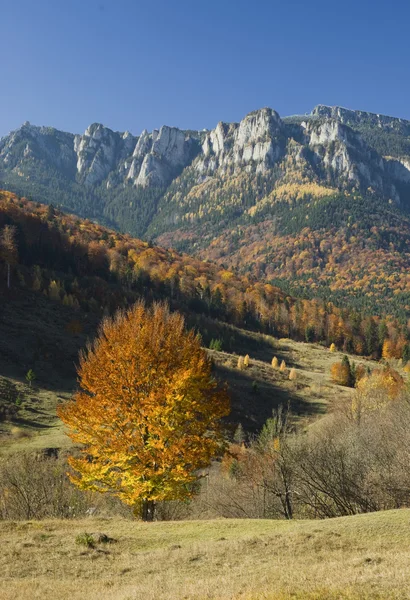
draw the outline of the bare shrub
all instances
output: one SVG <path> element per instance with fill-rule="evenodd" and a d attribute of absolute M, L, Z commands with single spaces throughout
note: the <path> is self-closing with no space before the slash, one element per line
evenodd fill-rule
<path fill-rule="evenodd" d="M 123 509 L 120 502 L 114 498 L 106 496 L 102 498 L 96 494 L 80 491 L 71 484 L 66 474 L 68 467 L 64 458 L 47 457 L 44 453 L 20 453 L 12 456 L 3 458 L 0 462 L 0 519 L 39 519 L 52 517 L 59 518 L 66 518 L 83 517 L 92 514 L 120 514 L 125 517 L 130 512 Z"/>

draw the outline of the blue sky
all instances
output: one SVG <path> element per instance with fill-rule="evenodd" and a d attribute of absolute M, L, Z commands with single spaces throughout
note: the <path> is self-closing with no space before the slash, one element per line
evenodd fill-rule
<path fill-rule="evenodd" d="M 410 44 L 409 39 L 410 3 L 402 1 L 348 0 L 339 3 L 317 0 L 311 2 L 263 0 L 156 0 L 0 0 L 1 65 L 0 110 L 0 137 L 27 120 L 37 125 L 49 125 L 72 132 L 82 132 L 91 122 L 101 122 L 116 130 L 130 130 L 133 134 L 165 124 L 194 129 L 213 128 L 219 120 L 236 121 L 252 110 L 265 106 L 272 106 L 282 115 L 308 112 L 318 103 L 339 105 L 397 116 L 410 119 Z"/>

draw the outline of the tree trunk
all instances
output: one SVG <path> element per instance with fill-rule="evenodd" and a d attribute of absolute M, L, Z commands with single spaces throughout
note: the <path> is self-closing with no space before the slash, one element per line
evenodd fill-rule
<path fill-rule="evenodd" d="M 7 286 L 9 290 L 10 288 L 10 263 L 7 263 Z"/>
<path fill-rule="evenodd" d="M 152 500 L 144 499 L 142 503 L 142 520 L 146 522 L 150 522 L 154 520 L 155 508 L 155 502 Z"/>

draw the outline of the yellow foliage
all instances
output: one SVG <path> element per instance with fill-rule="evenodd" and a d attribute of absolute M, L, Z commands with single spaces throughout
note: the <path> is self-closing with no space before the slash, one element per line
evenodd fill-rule
<path fill-rule="evenodd" d="M 247 368 L 248 368 L 250 360 L 250 358 L 248 354 L 244 357 L 244 367 Z"/>
<path fill-rule="evenodd" d="M 386 367 L 383 369 L 377 369 L 373 371 L 371 375 L 362 377 L 358 382 L 356 387 L 356 391 L 352 400 L 352 415 L 356 420 L 360 420 L 365 414 L 375 410 L 379 410 L 385 406 L 391 401 L 396 400 L 404 388 L 404 382 L 399 373 L 390 367 Z"/>
<path fill-rule="evenodd" d="M 80 389 L 71 401 L 58 407 L 58 414 L 69 430 L 69 435 L 76 445 L 81 445 L 81 453 L 79 457 L 70 456 L 69 463 L 76 473 L 70 477 L 79 488 L 95 491 L 112 493 L 126 503 L 135 507 L 157 501 L 186 498 L 193 494 L 190 484 L 197 480 L 199 469 L 206 467 L 212 458 L 223 451 L 223 438 L 219 420 L 229 413 L 229 402 L 225 391 L 219 388 L 212 375 L 210 361 L 201 346 L 200 339 L 194 332 L 185 329 L 183 316 L 171 312 L 165 305 L 157 304 L 149 309 L 140 301 L 126 312 L 119 311 L 114 319 L 104 319 L 96 342 L 80 357 L 79 377 Z"/>
<path fill-rule="evenodd" d="M 274 369 L 277 369 L 279 366 L 279 362 L 277 357 L 275 355 L 272 359 L 271 364 Z"/>
<path fill-rule="evenodd" d="M 329 351 L 333 353 L 336 352 L 336 346 L 333 342 L 330 346 Z"/>

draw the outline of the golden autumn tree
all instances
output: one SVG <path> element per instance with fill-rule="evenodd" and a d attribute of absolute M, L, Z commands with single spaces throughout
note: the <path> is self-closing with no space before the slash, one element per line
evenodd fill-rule
<path fill-rule="evenodd" d="M 112 493 L 129 505 L 146 520 L 154 519 L 155 503 L 159 501 L 185 499 L 193 494 L 193 483 L 198 480 L 198 470 L 208 465 L 213 457 L 222 453 L 224 444 L 220 419 L 229 413 L 229 401 L 225 390 L 219 387 L 211 373 L 211 364 L 195 332 L 186 330 L 183 317 L 177 313 L 171 313 L 165 304 L 156 304 L 150 308 L 141 301 L 125 312 L 121 311 L 112 319 L 104 319 L 97 338 L 81 356 L 78 370 L 80 389 L 71 401 L 59 407 L 58 414 L 69 430 L 68 434 L 75 443 L 83 445 L 80 457 L 70 457 L 69 462 L 76 474 L 70 476 L 73 482 L 82 489 Z"/>
<path fill-rule="evenodd" d="M 382 409 L 392 401 L 397 400 L 404 389 L 404 381 L 400 374 L 389 365 L 381 369 L 376 369 L 370 374 L 364 376 L 358 381 L 355 393 L 352 400 L 351 411 L 351 415 L 356 421 L 360 423 L 361 419 L 369 413 Z"/>

